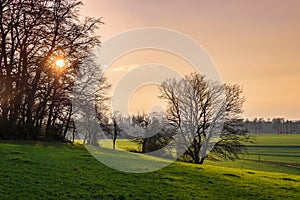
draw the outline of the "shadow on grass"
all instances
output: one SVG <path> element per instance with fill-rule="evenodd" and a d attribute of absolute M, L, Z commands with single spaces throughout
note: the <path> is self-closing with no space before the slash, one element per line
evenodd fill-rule
<path fill-rule="evenodd" d="M 114 169 L 125 172 L 138 173 L 142 173 L 154 171 L 165 167 L 173 163 L 173 162 L 174 161 L 165 159 L 147 155 L 136 153 L 134 153 L 122 150 L 113 150 L 105 148 L 97 147 L 89 145 L 86 145 L 87 150 L 98 160 L 104 164 Z"/>

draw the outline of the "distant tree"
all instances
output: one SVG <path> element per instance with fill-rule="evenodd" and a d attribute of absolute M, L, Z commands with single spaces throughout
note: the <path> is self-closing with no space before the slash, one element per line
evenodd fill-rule
<path fill-rule="evenodd" d="M 142 153 L 145 153 L 149 151 L 149 137 L 148 135 L 149 127 L 151 123 L 151 119 L 148 115 L 144 114 L 139 114 L 136 116 L 133 115 L 132 120 L 133 124 L 134 124 L 144 129 L 145 134 L 146 133 L 144 138 L 134 139 L 134 141 L 138 143 L 141 147 L 142 151 Z"/>
<path fill-rule="evenodd" d="M 112 141 L 112 149 L 115 150 L 116 148 L 116 144 L 117 138 L 121 135 L 122 129 L 120 128 L 118 123 L 122 118 L 121 114 L 117 112 L 113 113 L 110 120 L 111 120 L 111 122 L 107 122 L 103 129 L 105 131 L 106 135 L 109 135 L 111 137 Z"/>
<path fill-rule="evenodd" d="M 265 123 L 264 118 L 261 118 L 257 119 L 259 118 L 254 118 L 252 125 L 252 132 L 258 134 L 256 133 L 261 133 L 263 129 Z"/>
<path fill-rule="evenodd" d="M 160 88 L 161 92 L 161 98 L 167 101 L 168 105 L 167 110 L 167 117 L 170 124 L 176 128 L 177 133 L 182 135 L 182 139 L 178 145 L 184 147 L 181 149 L 187 148 L 185 155 L 189 156 L 194 163 L 202 164 L 206 157 L 205 151 L 208 149 L 211 142 L 216 139 L 214 135 L 219 136 L 220 134 L 216 133 L 217 127 L 222 125 L 221 120 L 225 119 L 224 127 L 220 129 L 222 133 L 219 140 L 214 147 L 213 151 L 218 155 L 230 159 L 237 158 L 239 153 L 244 149 L 243 142 L 247 141 L 250 139 L 247 135 L 240 116 L 244 99 L 241 95 L 242 91 L 241 87 L 237 85 L 225 85 L 225 86 L 207 81 L 203 76 L 197 73 L 193 73 L 180 80 L 176 79 L 169 79 L 161 84 Z M 223 90 L 226 96 L 222 97 Z M 227 100 L 222 101 L 223 97 Z"/>
<path fill-rule="evenodd" d="M 259 127 L 258 119 L 256 118 L 254 118 L 253 123 L 254 133 L 258 133 Z"/>
<path fill-rule="evenodd" d="M 64 138 L 71 123 L 72 108 L 71 107 L 71 96 L 75 78 L 78 68 L 89 55 L 89 51 L 99 42 L 99 37 L 93 36 L 95 31 L 102 23 L 100 19 L 86 18 L 80 22 L 78 12 L 82 2 L 73 0 L 0 0 L 0 87 L 0 138 L 30 139 L 47 138 L 60 140 Z M 58 66 L 56 60 L 63 60 L 65 66 Z"/>
<path fill-rule="evenodd" d="M 116 142 L 117 138 L 120 133 L 121 130 L 120 129 L 118 126 L 116 117 L 114 115 L 112 119 L 113 129 L 112 139 L 113 141 L 113 150 L 115 150 Z"/>
<path fill-rule="evenodd" d="M 153 112 L 154 113 L 147 114 L 143 113 L 143 114 L 138 113 L 138 114 L 123 118 L 122 120 L 118 120 L 118 124 L 125 136 L 127 135 L 133 142 L 137 143 L 142 153 L 147 153 L 155 151 L 167 145 L 172 138 L 174 132 L 171 131 L 170 127 L 167 126 L 163 113 L 159 113 Z"/>
<path fill-rule="evenodd" d="M 258 134 L 262 134 L 266 133 L 273 134 L 275 133 L 280 134 L 288 134 L 299 133 L 300 131 L 299 125 L 299 121 L 295 121 L 277 117 L 278 118 L 273 118 L 272 121 L 269 119 L 265 120 L 262 118 L 258 118 L 260 119 L 255 118 L 251 121 L 247 119 L 244 122 L 245 125 L 250 133 Z"/>
<path fill-rule="evenodd" d="M 109 108 L 108 104 L 110 99 L 108 95 L 108 92 L 111 86 L 95 61 L 96 59 L 92 53 L 85 61 L 82 66 L 78 74 L 78 79 L 81 80 L 77 82 L 74 88 L 74 96 L 73 100 L 74 118 L 77 125 L 78 131 L 82 137 L 84 144 L 98 146 L 98 142 L 102 134 L 110 133 L 109 114 Z"/>
<path fill-rule="evenodd" d="M 277 132 L 278 133 L 284 133 L 284 118 L 275 118 L 272 120 L 273 126 L 276 130 Z"/>

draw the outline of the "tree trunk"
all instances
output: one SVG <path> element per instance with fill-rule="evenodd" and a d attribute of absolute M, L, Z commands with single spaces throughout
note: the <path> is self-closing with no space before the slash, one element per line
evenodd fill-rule
<path fill-rule="evenodd" d="M 205 157 L 204 157 L 200 159 L 199 164 L 203 164 L 205 159 Z"/>
<path fill-rule="evenodd" d="M 143 140 L 142 147 L 142 153 L 146 153 L 147 152 L 147 148 L 148 138 L 144 138 Z"/>
<path fill-rule="evenodd" d="M 113 138 L 113 150 L 115 150 L 116 141 L 118 134 L 118 128 L 117 123 L 114 117 L 113 122 L 114 129 Z"/>
<path fill-rule="evenodd" d="M 195 154 L 193 159 L 194 159 L 195 164 L 200 164 L 200 159 L 199 154 L 195 153 L 197 154 Z"/>
<path fill-rule="evenodd" d="M 114 135 L 113 140 L 113 150 L 115 150 L 116 142 L 116 137 Z"/>
<path fill-rule="evenodd" d="M 72 106 L 71 104 L 70 109 L 67 121 L 64 131 L 63 136 L 64 140 L 66 137 L 67 131 L 68 131 L 71 119 L 72 113 Z"/>

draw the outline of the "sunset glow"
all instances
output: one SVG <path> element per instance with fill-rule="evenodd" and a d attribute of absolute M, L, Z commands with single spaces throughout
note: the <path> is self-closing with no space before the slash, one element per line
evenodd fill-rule
<path fill-rule="evenodd" d="M 55 63 L 57 67 L 62 68 L 65 66 L 65 61 L 62 59 L 57 59 Z"/>
<path fill-rule="evenodd" d="M 214 61 L 225 83 L 239 84 L 243 86 L 244 95 L 246 99 L 243 117 L 248 118 L 262 117 L 271 118 L 278 116 L 291 119 L 299 119 L 300 101 L 300 66 L 299 58 L 300 48 L 300 32 L 300 1 L 290 0 L 284 1 L 276 0 L 254 1 L 214 1 L 192 0 L 187 2 L 178 0 L 154 1 L 146 1 L 126 0 L 121 3 L 117 0 L 101 1 L 84 0 L 85 6 L 82 11 L 83 15 L 90 15 L 96 17 L 102 17 L 105 24 L 99 32 L 102 42 L 117 34 L 134 28 L 151 27 L 160 27 L 172 29 L 188 35 L 205 48 Z M 147 52 L 134 58 L 128 58 L 113 67 L 119 67 L 144 63 L 139 61 L 148 56 Z M 158 60 L 150 59 L 155 63 L 163 61 L 172 63 L 168 56 L 161 56 Z M 185 64 L 174 68 L 185 68 Z M 143 79 L 148 77 L 137 77 Z M 122 72 L 113 72 L 117 74 Z"/>

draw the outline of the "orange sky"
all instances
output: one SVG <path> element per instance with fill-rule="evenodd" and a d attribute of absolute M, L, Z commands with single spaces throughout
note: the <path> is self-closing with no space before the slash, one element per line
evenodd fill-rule
<path fill-rule="evenodd" d="M 97 17 L 102 17 L 105 24 L 99 31 L 103 41 L 118 33 L 135 28 L 148 27 L 161 27 L 173 29 L 183 33 L 193 38 L 206 49 L 216 64 L 224 81 L 228 83 L 237 83 L 243 86 L 246 99 L 243 116 L 250 118 L 258 117 L 271 118 L 277 116 L 293 119 L 300 119 L 300 0 L 262 0 L 258 1 L 234 0 L 220 1 L 214 0 L 210 1 L 192 0 L 183 1 L 179 0 L 154 0 L 150 1 L 142 0 L 83 0 L 85 5 L 82 10 L 82 15 Z M 136 60 L 130 59 L 131 63 L 124 59 L 115 63 L 113 67 L 133 66 L 149 59 L 146 54 L 144 59 Z M 134 58 L 140 58 L 140 55 L 130 55 Z M 137 94 L 132 98 L 140 101 Z M 164 56 L 166 61 L 168 56 Z M 152 53 L 157 55 L 161 53 Z"/>

